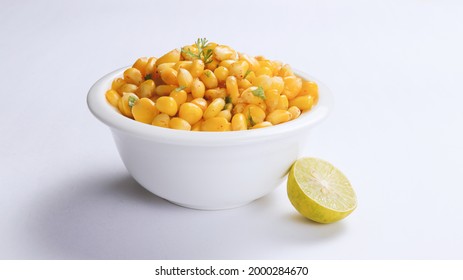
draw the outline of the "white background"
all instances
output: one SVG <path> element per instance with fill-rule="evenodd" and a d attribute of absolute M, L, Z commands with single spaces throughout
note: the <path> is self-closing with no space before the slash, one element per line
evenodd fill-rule
<path fill-rule="evenodd" d="M 210 1 L 41 1 L 1 1 L 0 6 L 0 200 L 0 259 L 370 259 L 461 259 L 463 255 L 462 181 L 463 165 L 463 4 L 458 1 Z M 359 203 L 357 210 L 343 221 L 329 225 L 319 225 L 304 219 L 293 209 L 287 198 L 284 184 L 271 194 L 244 207 L 225 211 L 198 211 L 175 206 L 147 192 L 129 176 L 118 155 L 109 130 L 89 113 L 86 104 L 86 94 L 93 83 L 106 73 L 129 64 L 141 56 L 158 56 L 174 48 L 191 43 L 198 37 L 204 37 L 254 55 L 263 54 L 270 58 L 281 60 L 322 80 L 334 93 L 336 106 L 330 117 L 313 131 L 307 155 L 326 159 L 344 171 L 355 187 Z"/>

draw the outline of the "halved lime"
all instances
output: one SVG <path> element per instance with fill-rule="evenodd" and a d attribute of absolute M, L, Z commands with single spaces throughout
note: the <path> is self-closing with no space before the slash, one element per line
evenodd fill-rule
<path fill-rule="evenodd" d="M 349 215 L 357 207 L 357 201 L 355 193 L 350 183 L 344 174 L 327 161 L 315 158 L 300 158 L 293 165 L 288 176 L 287 189 L 289 199 L 294 207 L 305 217 L 316 222 L 323 223 L 330 223 L 338 221 Z"/>

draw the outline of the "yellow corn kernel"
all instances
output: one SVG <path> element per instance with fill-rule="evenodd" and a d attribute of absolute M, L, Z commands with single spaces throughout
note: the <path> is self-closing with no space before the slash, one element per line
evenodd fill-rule
<path fill-rule="evenodd" d="M 279 94 L 283 93 L 285 84 L 283 78 L 276 76 L 271 78 L 271 84 L 270 88 L 272 89 L 276 89 L 278 91 L 278 95 Z"/>
<path fill-rule="evenodd" d="M 299 96 L 290 101 L 289 102 L 289 106 L 295 106 L 301 110 L 302 111 L 311 109 L 313 105 L 314 101 L 312 97 L 313 96 L 307 95 L 303 96 Z"/>
<path fill-rule="evenodd" d="M 225 118 L 221 117 L 214 117 L 203 121 L 201 125 L 201 130 L 204 131 L 230 131 L 231 129 L 231 125 Z"/>
<path fill-rule="evenodd" d="M 228 77 L 229 71 L 226 67 L 220 66 L 214 70 L 214 73 L 218 80 L 218 82 L 225 82 L 226 78 Z"/>
<path fill-rule="evenodd" d="M 118 91 L 120 87 L 124 85 L 125 83 L 126 85 L 126 81 L 122 78 L 117 78 L 112 82 L 111 89 Z"/>
<path fill-rule="evenodd" d="M 243 113 L 246 106 L 246 104 L 242 103 L 238 103 L 240 104 L 236 104 L 233 108 L 233 111 L 232 109 L 233 114 L 236 114 Z"/>
<path fill-rule="evenodd" d="M 168 63 L 175 62 L 173 63 L 180 61 L 180 51 L 176 49 L 173 50 L 165 54 L 158 59 L 157 58 L 156 65 L 157 66 L 164 63 Z"/>
<path fill-rule="evenodd" d="M 260 68 L 260 64 L 259 63 L 255 58 L 245 54 L 241 53 L 239 56 L 239 59 L 242 60 L 246 61 L 249 65 L 249 69 L 255 72 L 256 71 Z"/>
<path fill-rule="evenodd" d="M 225 88 L 215 88 L 213 89 L 209 89 L 205 91 L 204 97 L 208 100 L 213 100 L 217 98 L 220 98 L 225 99 L 227 93 Z"/>
<path fill-rule="evenodd" d="M 253 104 L 257 105 L 266 102 L 260 97 L 255 95 L 255 93 L 261 93 L 262 89 L 257 88 L 259 87 L 252 86 L 243 91 L 238 102 L 241 103 L 246 103 Z"/>
<path fill-rule="evenodd" d="M 185 120 L 191 125 L 195 124 L 196 123 L 201 119 L 203 115 L 203 111 L 200 107 L 193 103 L 188 102 L 181 105 L 179 111 L 179 117 Z"/>
<path fill-rule="evenodd" d="M 238 82 L 238 87 L 241 89 L 246 89 L 252 86 L 252 84 L 249 80 L 245 79 L 238 79 L 237 84 Z"/>
<path fill-rule="evenodd" d="M 138 96 L 133 93 L 124 93 L 122 97 L 119 99 L 118 104 L 118 108 L 122 114 L 130 118 L 133 118 L 133 115 L 131 110 L 135 103 L 138 99 Z"/>
<path fill-rule="evenodd" d="M 286 64 L 282 66 L 278 74 L 278 76 L 285 77 L 290 76 L 294 76 L 294 74 L 290 66 L 291 65 Z"/>
<path fill-rule="evenodd" d="M 212 59 L 212 61 L 206 64 L 205 67 L 205 68 L 210 70 L 213 71 L 218 67 L 219 63 L 219 61 L 215 59 Z"/>
<path fill-rule="evenodd" d="M 280 109 L 287 110 L 289 106 L 289 104 L 288 99 L 286 95 L 280 95 L 279 97 L 278 104 L 276 108 L 276 109 Z"/>
<path fill-rule="evenodd" d="M 233 108 L 233 104 L 231 103 L 226 103 L 223 110 L 227 110 L 231 112 Z"/>
<path fill-rule="evenodd" d="M 168 68 L 160 72 L 161 78 L 166 84 L 171 85 L 178 85 L 178 77 L 177 79 L 178 73 L 172 68 Z"/>
<path fill-rule="evenodd" d="M 249 126 L 254 126 L 254 125 L 262 122 L 265 120 L 266 114 L 264 110 L 258 106 L 251 104 L 252 105 L 247 105 L 244 109 L 243 113 L 248 121 L 249 122 Z"/>
<path fill-rule="evenodd" d="M 121 97 L 118 92 L 112 89 L 107 91 L 106 90 L 105 96 L 107 100 L 112 106 L 116 107 L 118 106 L 118 102 Z"/>
<path fill-rule="evenodd" d="M 246 130 L 247 130 L 247 123 L 245 115 L 241 113 L 238 113 L 234 115 L 231 122 L 231 128 L 233 131 Z"/>
<path fill-rule="evenodd" d="M 268 111 L 271 112 L 276 109 L 277 105 L 278 106 L 280 94 L 279 95 L 278 90 L 272 88 L 266 92 L 265 91 L 266 100 L 265 98 L 265 103 L 267 106 Z"/>
<path fill-rule="evenodd" d="M 137 91 L 138 87 L 136 85 L 132 84 L 124 84 L 117 90 L 120 95 L 121 95 L 125 92 L 126 93 L 135 93 Z"/>
<path fill-rule="evenodd" d="M 252 82 L 256 77 L 256 75 L 254 71 L 252 71 L 248 70 L 247 73 L 246 73 L 244 78 L 252 83 Z"/>
<path fill-rule="evenodd" d="M 192 82 L 191 89 L 191 93 L 194 99 L 195 98 L 200 98 L 204 97 L 205 91 L 205 86 L 203 82 L 202 82 L 197 78 L 195 78 Z"/>
<path fill-rule="evenodd" d="M 217 116 L 220 111 L 224 108 L 225 104 L 225 103 L 224 99 L 220 98 L 217 98 L 211 102 L 204 112 L 203 117 L 206 120 Z"/>
<path fill-rule="evenodd" d="M 202 82 L 204 83 L 205 87 L 209 89 L 214 88 L 216 88 L 218 85 L 218 81 L 215 75 L 211 70 L 207 69 L 206 69 L 199 77 Z"/>
<path fill-rule="evenodd" d="M 191 101 L 191 103 L 192 103 L 196 105 L 204 112 L 207 108 L 208 106 L 208 102 L 203 98 L 196 98 Z"/>
<path fill-rule="evenodd" d="M 261 55 L 257 56 L 255 56 L 255 59 L 258 61 L 268 60 L 263 56 Z"/>
<path fill-rule="evenodd" d="M 282 62 L 278 61 L 271 61 L 272 66 L 271 67 L 271 68 L 273 72 L 273 76 L 279 75 L 278 74 L 282 67 Z"/>
<path fill-rule="evenodd" d="M 270 60 L 266 59 L 258 61 L 260 67 L 259 68 L 263 67 L 272 68 L 272 62 Z"/>
<path fill-rule="evenodd" d="M 156 103 L 156 108 L 162 113 L 164 113 L 170 116 L 174 116 L 177 113 L 178 107 L 176 102 L 175 99 L 169 96 L 163 96 L 159 98 Z"/>
<path fill-rule="evenodd" d="M 134 64 L 133 63 L 132 68 L 136 68 L 137 69 L 143 74 L 144 71 L 146 67 L 148 60 L 148 58 L 146 57 L 140 57 L 142 58 L 138 58 Z"/>
<path fill-rule="evenodd" d="M 157 94 L 159 96 L 166 96 L 170 95 L 171 92 L 177 88 L 175 85 L 160 85 L 155 88 L 156 95 Z"/>
<path fill-rule="evenodd" d="M 245 75 L 249 68 L 249 64 L 245 61 L 237 61 L 230 65 L 229 70 L 229 75 L 235 76 L 235 77 L 239 79 L 243 79 L 244 75 Z"/>
<path fill-rule="evenodd" d="M 191 130 L 191 126 L 187 121 L 183 119 L 178 117 L 175 117 L 171 119 L 169 123 L 169 128 L 173 129 L 184 130 Z"/>
<path fill-rule="evenodd" d="M 238 89 L 238 85 L 236 77 L 232 76 L 230 76 L 226 78 L 226 87 L 227 93 L 230 97 L 233 104 L 236 104 L 238 100 L 240 94 Z"/>
<path fill-rule="evenodd" d="M 255 73 L 256 73 L 256 76 L 265 75 L 267 75 L 271 77 L 273 76 L 273 70 L 272 72 L 271 68 L 264 66 L 260 67 Z"/>
<path fill-rule="evenodd" d="M 152 125 L 162 127 L 168 128 L 169 126 L 170 119 L 169 115 L 162 113 L 154 117 L 153 122 L 152 120 Z"/>
<path fill-rule="evenodd" d="M 138 69 L 134 68 L 128 68 L 128 69 L 124 71 L 123 75 L 126 82 L 129 83 L 133 84 L 137 86 L 141 84 L 143 80 L 143 77 L 141 73 Z"/>
<path fill-rule="evenodd" d="M 272 87 L 272 83 L 273 81 L 271 77 L 267 75 L 261 75 L 259 76 L 255 76 L 257 77 L 253 79 L 252 84 L 254 86 L 261 87 L 265 90 L 263 91 L 267 91 Z"/>
<path fill-rule="evenodd" d="M 137 90 L 136 94 L 141 98 L 147 97 L 148 98 L 152 97 L 153 93 L 154 95 L 155 88 L 155 84 L 153 80 L 149 79 L 140 84 L 139 88 Z"/>
<path fill-rule="evenodd" d="M 294 106 L 291 106 L 288 110 L 289 113 L 291 113 L 291 120 L 293 120 L 299 117 L 301 113 L 301 111 L 298 107 Z"/>
<path fill-rule="evenodd" d="M 156 66 L 156 70 L 159 74 L 165 70 L 169 68 L 174 68 L 176 63 L 164 63 Z"/>
<path fill-rule="evenodd" d="M 179 71 L 180 68 L 182 68 L 189 71 L 191 69 L 193 62 L 191 61 L 183 60 L 185 61 L 180 61 L 176 63 L 175 64 L 172 68 L 177 71 Z"/>
<path fill-rule="evenodd" d="M 193 125 L 192 126 L 191 131 L 201 131 L 201 126 L 203 121 L 201 120 L 200 120 Z"/>
<path fill-rule="evenodd" d="M 132 107 L 132 113 L 135 120 L 143 123 L 150 124 L 151 124 L 155 116 L 159 114 L 159 112 L 155 106 L 154 102 L 148 98 L 140 98 L 142 99 L 137 100 L 133 106 Z"/>
<path fill-rule="evenodd" d="M 312 96 L 315 105 L 318 101 L 318 87 L 317 83 L 310 81 L 305 81 L 305 79 L 302 83 L 302 87 L 300 92 L 299 92 L 298 96 L 308 95 Z"/>
<path fill-rule="evenodd" d="M 154 57 L 150 57 L 147 62 L 145 66 L 144 71 L 141 71 L 144 76 L 149 75 L 154 76 L 156 72 L 156 60 L 158 60 Z"/>
<path fill-rule="evenodd" d="M 189 91 L 190 91 L 193 80 L 193 78 L 190 72 L 185 69 L 181 68 L 180 68 L 178 72 L 177 78 L 179 86 L 184 88 Z"/>
<path fill-rule="evenodd" d="M 284 82 L 285 85 L 283 93 L 285 95 L 289 98 L 287 99 L 290 100 L 297 96 L 300 91 L 301 91 L 302 85 L 302 79 L 295 76 L 288 76 L 283 78 Z"/>
<path fill-rule="evenodd" d="M 194 60 L 193 60 L 192 64 L 189 70 L 193 78 L 198 78 L 203 72 L 205 68 L 205 66 L 204 62 L 200 59 L 196 59 Z"/>
<path fill-rule="evenodd" d="M 214 58 L 220 61 L 226 60 L 229 59 L 235 59 L 236 54 L 233 49 L 228 46 L 224 45 L 219 45 L 215 47 L 213 51 L 214 55 Z"/>
<path fill-rule="evenodd" d="M 266 121 L 259 123 L 253 126 L 252 129 L 255 129 L 268 127 L 272 126 L 272 123 L 268 122 L 269 121 Z"/>
<path fill-rule="evenodd" d="M 187 94 L 188 95 L 185 90 L 174 89 L 170 94 L 170 97 L 174 98 L 174 99 L 176 102 L 177 106 L 181 106 L 182 104 L 186 102 L 187 98 Z"/>
<path fill-rule="evenodd" d="M 196 55 L 198 55 L 198 49 L 196 45 L 194 43 L 193 45 L 185 46 L 181 49 L 181 55 L 185 60 L 192 61 L 196 58 L 195 54 Z M 192 54 L 193 54 L 195 55 L 191 55 Z"/>
<path fill-rule="evenodd" d="M 228 110 L 224 110 L 220 111 L 217 115 L 217 117 L 222 117 L 226 119 L 228 121 L 230 121 L 232 117 L 231 112 Z"/>
<path fill-rule="evenodd" d="M 272 112 L 266 117 L 266 121 L 268 121 L 272 123 L 274 125 L 286 122 L 290 120 L 291 120 L 291 113 L 286 110 L 282 110 L 280 109 Z"/>
<path fill-rule="evenodd" d="M 228 69 L 231 67 L 229 66 L 235 62 L 237 61 L 235 60 L 230 59 L 228 60 L 224 60 L 219 63 L 219 66 L 224 67 Z"/>

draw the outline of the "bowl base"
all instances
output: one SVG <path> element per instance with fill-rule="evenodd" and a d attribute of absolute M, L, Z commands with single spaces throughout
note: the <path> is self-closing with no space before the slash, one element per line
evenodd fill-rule
<path fill-rule="evenodd" d="M 225 210 L 237 208 L 244 206 L 252 202 L 254 200 L 243 203 L 224 206 L 211 206 L 195 205 L 180 203 L 169 200 L 166 200 L 169 202 L 178 206 L 180 206 L 186 208 L 198 210 L 212 211 Z"/>

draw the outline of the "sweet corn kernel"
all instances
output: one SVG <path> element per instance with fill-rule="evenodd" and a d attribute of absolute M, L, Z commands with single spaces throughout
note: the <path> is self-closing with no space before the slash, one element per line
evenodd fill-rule
<path fill-rule="evenodd" d="M 227 78 L 229 73 L 229 71 L 226 67 L 220 66 L 214 70 L 215 77 L 216 76 L 219 83 L 223 83 Z"/>
<path fill-rule="evenodd" d="M 204 70 L 204 72 L 199 76 L 200 80 L 204 83 L 205 87 L 208 89 L 216 88 L 218 85 L 218 81 L 215 75 L 211 70 L 207 69 L 208 70 Z"/>
<path fill-rule="evenodd" d="M 192 125 L 198 122 L 203 116 L 203 110 L 197 105 L 196 104 L 187 102 L 181 105 L 179 111 L 179 117 L 185 120 L 191 125 Z"/>
<path fill-rule="evenodd" d="M 204 83 L 197 78 L 195 78 L 192 83 L 191 88 L 191 93 L 194 98 L 200 98 L 204 97 L 205 91 L 205 87 Z"/>
<path fill-rule="evenodd" d="M 178 81 L 177 77 L 178 75 L 177 71 L 172 68 L 166 68 L 160 72 L 161 78 L 165 83 L 169 85 L 173 85 L 177 86 L 178 85 Z"/>
<path fill-rule="evenodd" d="M 176 102 L 175 99 L 169 96 L 163 96 L 159 98 L 155 104 L 156 104 L 156 108 L 162 113 L 164 113 L 170 116 L 174 116 L 177 113 L 178 107 Z"/>
<path fill-rule="evenodd" d="M 196 98 L 191 101 L 191 103 L 192 103 L 196 105 L 204 112 L 207 108 L 208 106 L 208 102 L 203 98 Z"/>
<path fill-rule="evenodd" d="M 118 105 L 119 100 L 121 97 L 118 92 L 112 89 L 109 89 L 105 94 L 105 96 L 107 100 L 112 106 L 117 107 Z"/>
<path fill-rule="evenodd" d="M 173 63 L 180 61 L 180 51 L 176 49 L 173 50 L 160 57 L 156 62 L 156 66 L 157 66 L 164 63 L 170 63 L 175 62 Z"/>
<path fill-rule="evenodd" d="M 178 78 L 178 85 L 189 91 L 191 88 L 192 83 L 193 81 L 193 77 L 190 72 L 182 68 L 181 67 L 178 71 L 177 80 Z"/>
<path fill-rule="evenodd" d="M 231 126 L 232 131 L 245 130 L 247 129 L 247 123 L 245 115 L 241 113 L 237 113 L 232 117 Z"/>
<path fill-rule="evenodd" d="M 302 111 L 311 109 L 311 106 L 312 108 L 314 102 L 312 96 L 308 95 L 304 95 L 306 96 L 300 96 L 295 98 L 289 102 L 289 106 L 295 106 L 298 108 Z"/>
<path fill-rule="evenodd" d="M 298 107 L 294 106 L 292 106 L 288 109 L 288 112 L 292 113 L 291 114 L 291 120 L 293 120 L 299 117 L 301 113 L 301 111 Z"/>
<path fill-rule="evenodd" d="M 265 121 L 263 122 L 255 125 L 251 128 L 254 129 L 263 128 L 272 126 L 272 123 L 268 122 L 269 121 Z"/>
<path fill-rule="evenodd" d="M 231 125 L 225 118 L 221 117 L 214 117 L 203 121 L 201 125 L 201 130 L 204 131 L 230 131 L 231 129 Z"/>
<path fill-rule="evenodd" d="M 153 80 L 149 79 L 140 84 L 139 88 L 137 89 L 136 94 L 141 98 L 147 97 L 148 98 L 152 97 L 153 93 L 154 95 L 155 88 L 155 84 Z"/>
<path fill-rule="evenodd" d="M 135 84 L 133 85 L 139 86 L 143 81 L 143 77 L 140 71 L 136 68 L 129 68 L 125 70 L 123 74 L 124 78 L 124 80 L 128 83 Z"/>
<path fill-rule="evenodd" d="M 154 102 L 148 98 L 140 98 L 142 99 L 137 100 L 133 106 L 132 107 L 132 113 L 135 120 L 143 123 L 150 124 L 151 124 L 155 116 L 159 114 L 159 112 L 156 107 Z"/>
<path fill-rule="evenodd" d="M 174 89 L 170 94 L 170 97 L 174 98 L 175 101 L 178 106 L 180 106 L 184 103 L 186 102 L 187 98 L 187 94 L 185 90 Z"/>
<path fill-rule="evenodd" d="M 152 120 L 152 125 L 162 127 L 168 128 L 169 126 L 170 119 L 169 115 L 162 113 L 154 117 L 153 122 Z"/>
<path fill-rule="evenodd" d="M 217 116 L 219 112 L 223 109 L 225 105 L 225 101 L 221 98 L 217 98 L 211 102 L 204 112 L 203 117 L 206 120 Z"/>
<path fill-rule="evenodd" d="M 177 88 L 175 85 L 160 85 L 155 88 L 155 93 L 159 96 L 166 96 L 170 95 L 171 92 Z"/>
<path fill-rule="evenodd" d="M 290 100 L 294 98 L 298 95 L 301 90 L 302 86 L 302 79 L 299 78 L 295 76 L 288 76 L 283 79 L 284 81 L 284 89 L 283 94 L 287 96 L 289 101 Z"/>
<path fill-rule="evenodd" d="M 266 117 L 266 121 L 268 121 L 272 123 L 274 125 L 286 122 L 290 120 L 292 116 L 291 117 L 291 113 L 286 110 L 282 110 L 280 109 L 272 112 Z"/>
<path fill-rule="evenodd" d="M 183 119 L 178 117 L 175 117 L 171 119 L 169 123 L 169 128 L 181 130 L 191 130 L 191 126 L 187 121 Z"/>

